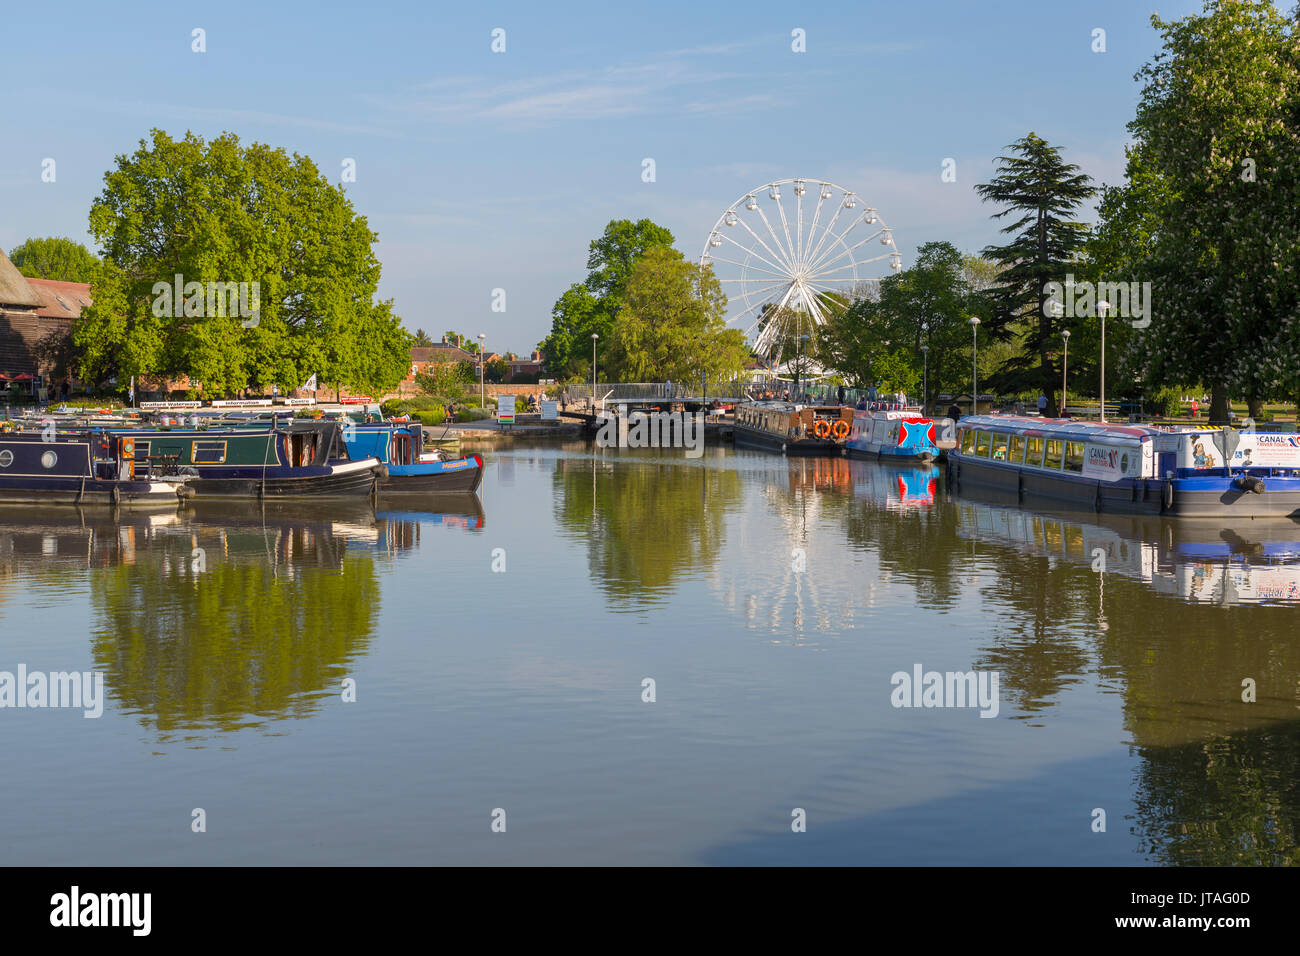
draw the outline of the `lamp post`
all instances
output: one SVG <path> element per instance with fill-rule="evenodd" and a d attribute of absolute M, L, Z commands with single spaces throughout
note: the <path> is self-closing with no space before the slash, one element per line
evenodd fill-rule
<path fill-rule="evenodd" d="M 480 341 L 480 353 L 479 357 L 480 375 L 480 407 L 485 410 L 486 406 L 485 401 L 485 364 L 486 356 L 484 343 L 486 335 L 481 333 L 477 336 Z"/>
<path fill-rule="evenodd" d="M 981 320 L 976 316 L 971 316 L 968 321 L 972 328 L 972 414 L 978 414 L 977 365 L 977 330 Z"/>
<path fill-rule="evenodd" d="M 1106 314 L 1110 308 L 1110 303 L 1101 300 L 1096 307 L 1100 318 L 1101 326 L 1100 367 L 1100 397 L 1099 408 L 1100 422 L 1105 423 L 1105 322 Z"/>
<path fill-rule="evenodd" d="M 799 355 L 796 367 L 796 394 L 800 393 L 802 384 L 801 380 L 803 368 L 803 358 L 805 343 L 809 340 L 810 336 L 806 333 L 800 335 L 799 344 Z"/>
<path fill-rule="evenodd" d="M 598 334 L 593 332 L 591 336 L 593 349 L 591 406 L 593 415 L 595 411 L 597 373 L 596 362 L 596 344 L 599 337 Z"/>
<path fill-rule="evenodd" d="M 1068 380 L 1068 342 L 1071 332 L 1067 329 L 1062 331 L 1062 336 L 1064 345 L 1063 368 L 1063 382 L 1060 410 L 1062 418 L 1065 409 Z"/>
<path fill-rule="evenodd" d="M 923 393 L 922 397 L 923 401 L 922 410 L 922 414 L 926 414 L 926 408 L 928 405 L 928 355 L 929 345 L 922 345 L 923 359 Z"/>

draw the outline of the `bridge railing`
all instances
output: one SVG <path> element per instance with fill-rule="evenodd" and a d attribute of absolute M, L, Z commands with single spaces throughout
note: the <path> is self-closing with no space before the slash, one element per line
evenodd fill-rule
<path fill-rule="evenodd" d="M 682 401 L 686 400 L 733 401 L 744 399 L 760 387 L 751 382 L 701 383 L 674 383 L 598 383 L 594 389 L 596 402 L 604 401 L 608 404 L 623 401 L 639 401 L 660 399 Z M 561 393 L 567 392 L 569 404 L 586 404 L 590 402 L 593 390 L 590 384 L 581 385 L 571 384 L 562 387 Z"/>

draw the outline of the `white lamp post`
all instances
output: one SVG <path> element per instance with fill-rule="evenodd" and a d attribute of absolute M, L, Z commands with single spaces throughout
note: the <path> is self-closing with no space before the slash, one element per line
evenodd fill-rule
<path fill-rule="evenodd" d="M 1063 382 L 1060 409 L 1063 414 L 1066 404 L 1066 396 L 1068 384 L 1068 342 L 1071 332 L 1067 329 L 1062 331 L 1062 336 L 1064 344 L 1063 369 Z"/>
<path fill-rule="evenodd" d="M 972 329 L 973 338 L 972 341 L 972 414 L 978 414 L 977 365 L 977 330 L 981 320 L 977 316 L 973 316 L 968 319 Z"/>
<path fill-rule="evenodd" d="M 1110 303 L 1101 300 L 1096 306 L 1101 322 L 1100 371 L 1100 401 L 1099 406 L 1100 422 L 1105 423 L 1105 322 L 1106 314 L 1110 308 Z"/>
<path fill-rule="evenodd" d="M 597 373 L 596 364 L 596 344 L 599 337 L 597 333 L 592 333 L 591 337 L 593 349 L 592 374 L 592 386 L 591 405 L 593 414 L 595 410 Z"/>

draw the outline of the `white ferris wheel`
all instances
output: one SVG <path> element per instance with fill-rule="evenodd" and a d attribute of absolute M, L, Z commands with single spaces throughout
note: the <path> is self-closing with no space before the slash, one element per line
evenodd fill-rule
<path fill-rule="evenodd" d="M 901 269 L 901 259 L 891 230 L 877 211 L 853 191 L 820 179 L 782 179 L 748 191 L 727 208 L 711 229 L 700 259 L 701 266 L 712 265 L 729 302 L 729 322 L 742 323 L 758 354 L 769 355 L 784 329 L 780 323 L 764 321 L 772 309 L 821 326 L 836 301 L 846 303 L 861 295 L 865 285 L 877 281 L 884 261 L 895 271 Z"/>

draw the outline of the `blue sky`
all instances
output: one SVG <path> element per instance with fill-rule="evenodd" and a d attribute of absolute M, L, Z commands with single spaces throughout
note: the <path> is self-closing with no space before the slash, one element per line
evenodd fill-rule
<path fill-rule="evenodd" d="M 67 235 L 88 243 L 86 213 L 116 155 L 133 151 L 152 126 L 211 137 L 225 131 L 308 155 L 337 183 L 345 157 L 356 160 L 357 177 L 346 192 L 379 236 L 383 297 L 392 297 L 408 328 L 486 334 L 493 350 L 529 351 L 549 330 L 551 305 L 567 285 L 584 277 L 587 245 L 611 218 L 651 218 L 672 230 L 683 253 L 697 258 L 715 220 L 739 195 L 770 180 L 800 176 L 833 181 L 855 190 L 885 215 L 907 265 L 919 244 L 944 238 L 971 252 L 996 239 L 996 227 L 971 188 L 988 177 L 999 150 L 1032 128 L 1101 182 L 1121 179 L 1126 132 L 1139 92 L 1132 74 L 1158 50 L 1149 7 L 1126 0 L 1092 2 L 928 0 L 835 3 L 448 4 L 402 3 L 167 3 L 10 5 L 0 85 L 10 123 L 0 162 L 0 246 L 8 249 L 28 236 Z M 1200 10 L 1200 0 L 1164 1 L 1158 11 L 1168 19 Z M 191 52 L 191 30 L 205 29 L 207 52 Z M 956 159 L 957 182 L 940 182 L 941 163 Z M 41 182 L 42 159 L 58 163 L 55 183 Z M 492 29 L 505 29 L 506 52 L 492 53 Z M 806 31 L 806 53 L 792 52 L 791 31 Z M 1092 52 L 1094 28 L 1106 30 L 1106 53 Z M 506 312 L 490 309 L 495 288 L 506 289 Z M 655 160 L 656 182 L 642 182 L 642 160 Z"/>

